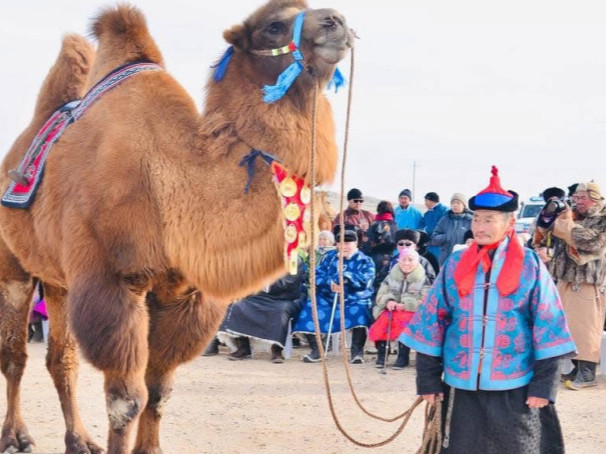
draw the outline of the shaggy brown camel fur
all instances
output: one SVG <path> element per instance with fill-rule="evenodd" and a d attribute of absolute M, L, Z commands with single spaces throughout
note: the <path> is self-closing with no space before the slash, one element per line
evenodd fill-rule
<path fill-rule="evenodd" d="M 127 452 L 134 422 L 139 421 L 133 453 L 160 454 L 159 427 L 164 403 L 168 399 L 176 366 L 197 356 L 216 330 L 228 301 L 252 292 L 284 272 L 284 234 L 281 205 L 268 167 L 258 159 L 248 194 L 244 193 L 248 171 L 238 163 L 255 148 L 275 155 L 292 173 L 307 178 L 315 86 L 323 90 L 352 43 L 352 35 L 340 13 L 329 9 L 311 10 L 302 0 L 271 0 L 246 20 L 223 33 L 235 51 L 223 81 L 208 81 L 205 110 L 201 115 L 185 90 L 165 71 L 141 73 L 105 95 L 67 130 L 51 151 L 35 203 L 28 210 L 0 208 L 0 307 L 1 369 L 7 380 L 8 409 L 0 440 L 0 450 L 27 452 L 33 443 L 19 411 L 19 387 L 26 360 L 26 324 L 34 279 L 43 281 L 50 319 L 50 338 L 47 365 L 59 393 L 66 424 L 66 454 L 103 452 L 83 428 L 76 405 L 77 343 L 85 357 L 104 373 L 109 430 L 108 451 L 112 454 Z M 67 37 L 57 61 L 41 89 L 32 123 L 13 145 L 2 166 L 0 189 L 5 190 L 9 182 L 7 171 L 16 167 L 35 134 L 51 113 L 68 100 L 79 98 L 108 72 L 128 62 L 146 60 L 163 65 L 162 58 L 138 9 L 124 5 L 102 12 L 92 26 L 99 45 L 95 53 L 82 37 Z M 293 60 L 290 54 L 268 58 L 252 51 L 282 47 L 291 41 L 294 17 L 303 8 L 306 12 L 300 48 L 304 56 L 304 69 L 283 99 L 270 105 L 263 102 L 261 88 L 274 81 Z M 317 103 L 317 183 L 329 182 L 334 176 L 337 160 L 332 114 L 327 99 L 320 93 Z"/>

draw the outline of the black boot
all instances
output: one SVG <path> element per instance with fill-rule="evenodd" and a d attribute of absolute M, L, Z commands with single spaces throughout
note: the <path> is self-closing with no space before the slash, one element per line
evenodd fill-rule
<path fill-rule="evenodd" d="M 286 360 L 285 359 L 283 355 L 283 348 L 276 344 L 271 345 L 271 362 L 275 364 L 279 364 L 284 362 Z"/>
<path fill-rule="evenodd" d="M 234 338 L 237 346 L 237 350 L 231 353 L 228 357 L 231 360 L 242 360 L 247 358 L 251 358 L 252 355 L 250 347 L 250 341 L 248 337 L 242 336 L 243 337 Z"/>
<path fill-rule="evenodd" d="M 219 351 L 219 345 L 220 343 L 217 337 L 215 336 L 210 343 L 206 348 L 202 354 L 202 356 L 213 356 L 218 355 Z"/>
<path fill-rule="evenodd" d="M 350 364 L 363 364 L 364 362 L 363 355 L 364 347 L 367 337 L 367 331 L 365 327 L 357 327 L 352 329 L 352 342 L 350 354 L 351 354 Z"/>
<path fill-rule="evenodd" d="M 393 369 L 400 370 L 408 366 L 409 362 L 410 348 L 406 346 L 400 342 L 398 342 L 398 355 L 396 361 L 393 365 Z"/>
<path fill-rule="evenodd" d="M 377 357 L 375 367 L 381 369 L 385 367 L 386 351 L 387 346 L 387 342 L 385 341 L 376 341 L 375 344 L 377 351 Z"/>
<path fill-rule="evenodd" d="M 579 361 L 573 359 L 572 361 L 574 365 L 573 369 L 568 373 L 566 374 L 561 374 L 560 379 L 561 382 L 564 383 L 567 381 L 571 381 L 575 379 L 578 371 L 578 365 Z"/>
<path fill-rule="evenodd" d="M 303 357 L 303 361 L 307 363 L 315 363 L 320 361 L 321 359 L 319 352 L 318 345 L 314 334 L 304 334 L 310 347 L 310 352 Z"/>
<path fill-rule="evenodd" d="M 569 389 L 574 390 L 579 390 L 584 388 L 593 387 L 597 386 L 596 376 L 595 373 L 597 364 L 592 362 L 578 360 L 578 371 L 576 376 L 574 380 L 572 381 L 569 380 L 565 382 L 565 386 Z"/>

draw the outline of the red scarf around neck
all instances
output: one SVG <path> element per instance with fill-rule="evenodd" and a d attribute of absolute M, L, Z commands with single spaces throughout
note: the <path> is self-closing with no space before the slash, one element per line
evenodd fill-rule
<path fill-rule="evenodd" d="M 377 214 L 375 218 L 376 221 L 393 221 L 394 219 L 393 215 L 390 213 L 384 213 L 380 214 Z"/>
<path fill-rule="evenodd" d="M 481 264 L 485 273 L 487 272 L 491 265 L 491 259 L 488 252 L 497 248 L 502 241 L 489 245 L 485 245 L 481 249 L 475 241 L 462 255 L 459 263 L 454 273 L 454 278 L 460 296 L 465 296 L 469 294 L 474 286 L 476 273 L 478 265 Z M 500 294 L 504 296 L 511 294 L 518 288 L 524 257 L 524 252 L 520 243 L 516 237 L 513 228 L 507 234 L 509 241 L 503 266 L 496 283 L 497 288 Z"/>

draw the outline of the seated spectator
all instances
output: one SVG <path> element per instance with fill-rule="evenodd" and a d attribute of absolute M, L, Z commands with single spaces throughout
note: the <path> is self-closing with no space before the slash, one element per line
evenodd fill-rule
<path fill-rule="evenodd" d="M 439 261 L 441 267 L 452 251 L 455 244 L 463 244 L 465 232 L 471 229 L 472 213 L 467 207 L 467 202 L 465 196 L 460 193 L 455 193 L 451 198 L 451 208 L 439 221 L 430 239 L 429 246 L 441 246 Z"/>
<path fill-rule="evenodd" d="M 383 267 L 377 274 L 374 284 L 375 290 L 377 291 L 382 282 L 388 275 L 391 270 L 398 262 L 398 258 L 401 252 L 405 249 L 411 249 L 418 252 L 418 245 L 421 236 L 419 231 L 408 229 L 403 229 L 396 232 L 396 250 L 388 265 Z M 419 262 L 424 269 L 430 284 L 432 284 L 436 277 L 436 272 L 428 259 L 420 255 Z"/>
<path fill-rule="evenodd" d="M 345 330 L 352 330 L 351 364 L 363 364 L 363 350 L 367 335 L 367 328 L 370 324 L 370 308 L 372 292 L 372 284 L 375 273 L 373 261 L 358 249 L 358 235 L 346 226 L 344 237 L 345 242 L 338 244 L 338 250 L 328 252 L 323 260 L 316 268 L 316 297 L 320 330 L 322 334 L 332 334 L 341 332 L 341 317 L 339 304 L 341 288 L 339 274 L 339 253 L 343 256 L 343 273 L 345 300 L 345 318 L 344 322 Z M 308 298 L 307 302 L 301 311 L 298 320 L 293 329 L 294 332 L 304 333 L 311 349 L 310 353 L 302 359 L 311 363 L 320 361 L 319 347 L 316 341 L 311 298 Z M 334 233 L 338 241 L 340 237 L 338 227 Z"/>
<path fill-rule="evenodd" d="M 356 188 L 352 188 L 347 194 L 348 208 L 344 212 L 344 224 L 356 226 L 358 228 L 365 234 L 371 224 L 374 220 L 374 215 L 369 211 L 362 209 L 364 199 L 361 191 Z M 333 228 L 340 224 L 340 214 L 337 214 L 333 221 Z M 335 241 L 340 241 L 337 237 Z"/>
<path fill-rule="evenodd" d="M 373 223 L 371 224 L 367 233 L 368 239 L 367 247 L 368 254 L 373 260 L 375 264 L 375 269 L 379 269 L 382 260 L 385 255 L 391 256 L 396 247 L 395 242 L 395 233 L 397 229 L 394 220 L 394 213 L 392 204 L 387 201 L 381 201 L 377 207 L 377 214 Z"/>
<path fill-rule="evenodd" d="M 335 238 L 332 232 L 328 230 L 324 230 L 319 232 L 318 237 L 318 243 L 316 248 L 316 252 L 315 256 L 316 266 L 320 263 L 328 252 L 336 249 L 335 242 Z"/>
<path fill-rule="evenodd" d="M 227 344 L 235 344 L 236 349 L 227 357 L 231 360 L 240 360 L 251 357 L 251 339 L 257 342 L 271 345 L 271 362 L 281 364 L 284 360 L 283 352 L 289 329 L 290 320 L 296 318 L 305 301 L 306 296 L 305 287 L 305 272 L 303 264 L 299 259 L 298 274 L 294 275 L 287 274 L 276 281 L 264 291 L 249 296 L 230 305 L 217 334 L 218 339 L 223 341 Z"/>
<path fill-rule="evenodd" d="M 415 250 L 408 248 L 401 251 L 398 260 L 398 265 L 393 267 L 389 274 L 380 287 L 373 310 L 373 314 L 376 320 L 369 330 L 369 339 L 375 342 L 377 350 L 376 368 L 385 368 L 387 340 L 392 341 L 397 339 L 426 295 L 430 285 L 423 268 L 419 262 L 419 254 Z M 410 349 L 403 344 L 398 342 L 398 356 L 392 368 L 401 369 L 408 366 Z"/>

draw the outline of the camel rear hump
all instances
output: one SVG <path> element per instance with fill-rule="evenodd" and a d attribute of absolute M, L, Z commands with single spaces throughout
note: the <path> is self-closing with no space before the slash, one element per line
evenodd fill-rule
<path fill-rule="evenodd" d="M 55 63 L 49 72 L 39 92 L 35 111 L 36 115 L 48 116 L 57 109 L 68 102 L 79 99 L 83 96 L 88 76 L 94 61 L 94 49 L 91 43 L 84 37 L 76 34 L 69 34 L 64 37 L 61 49 Z"/>
<path fill-rule="evenodd" d="M 140 10 L 132 5 L 121 4 L 115 7 L 103 9 L 92 22 L 91 27 L 92 33 L 99 43 L 97 51 L 97 58 L 91 75 L 92 79 L 96 81 L 112 70 L 129 62 L 146 61 L 164 65 L 162 54 L 150 34 L 144 16 Z"/>

